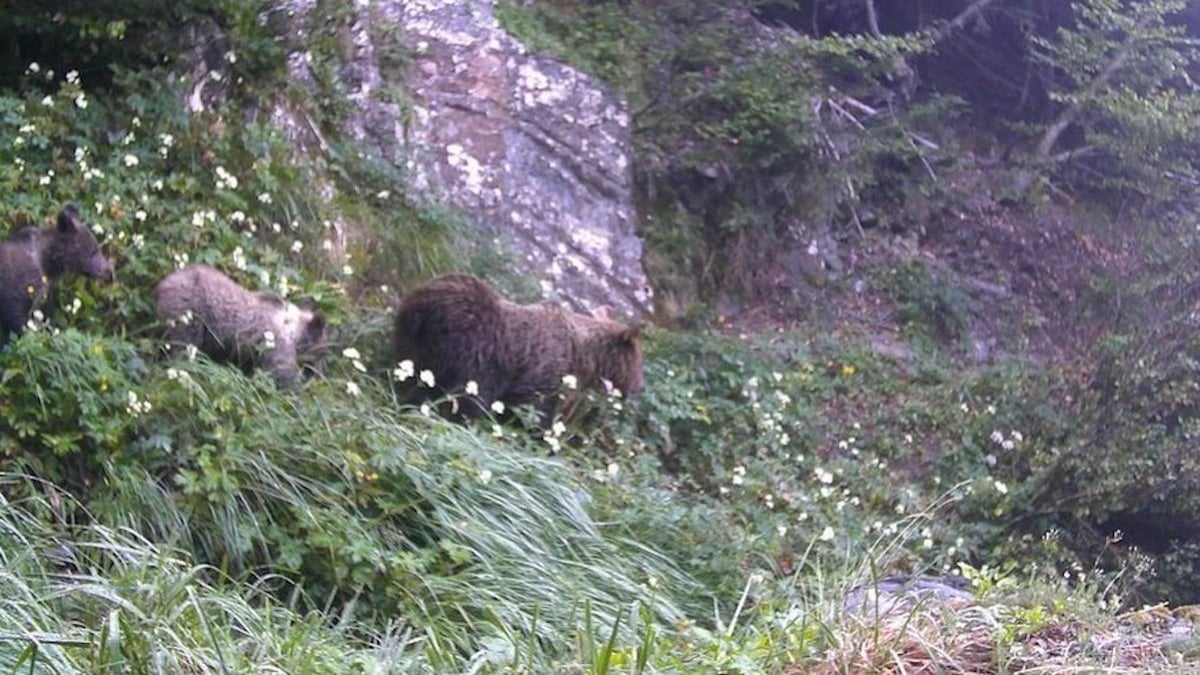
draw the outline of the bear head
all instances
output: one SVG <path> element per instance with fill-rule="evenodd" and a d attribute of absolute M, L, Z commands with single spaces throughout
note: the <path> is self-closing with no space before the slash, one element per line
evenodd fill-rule
<path fill-rule="evenodd" d="M 639 338 L 641 330 L 640 324 L 628 326 L 613 322 L 603 341 L 603 352 L 599 361 L 598 375 L 606 389 L 617 388 L 625 398 L 635 395 L 645 389 L 644 368 L 644 357 Z"/>
<path fill-rule="evenodd" d="M 67 204 L 58 215 L 56 227 L 45 233 L 41 258 L 44 272 L 48 277 L 56 278 L 65 274 L 79 274 L 102 281 L 110 282 L 114 280 L 114 264 L 104 256 L 96 239 L 89 226 L 83 222 L 78 209 L 74 204 Z"/>
<path fill-rule="evenodd" d="M 289 304 L 285 323 L 291 326 L 289 333 L 295 336 L 295 351 L 298 364 L 304 369 L 319 373 L 321 372 L 324 355 L 328 347 L 326 319 L 322 313 L 309 308 Z"/>

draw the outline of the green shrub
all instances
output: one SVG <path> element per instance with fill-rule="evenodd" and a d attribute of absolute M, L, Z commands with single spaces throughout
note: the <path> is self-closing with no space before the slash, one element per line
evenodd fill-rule
<path fill-rule="evenodd" d="M 935 344 L 961 344 L 966 338 L 970 323 L 971 303 L 965 293 L 947 281 L 939 278 L 926 267 L 917 262 L 891 269 L 886 276 L 885 286 L 895 298 L 897 305 L 897 320 L 910 336 L 918 340 L 931 341 Z"/>
<path fill-rule="evenodd" d="M 56 484 L 83 491 L 102 479 L 104 465 L 123 450 L 142 417 L 151 407 L 142 384 L 146 366 L 139 354 L 127 343 L 68 329 L 58 332 L 44 328 L 27 332 L 0 352 L 0 447 L 3 451 L 3 471 L 29 471 Z"/>

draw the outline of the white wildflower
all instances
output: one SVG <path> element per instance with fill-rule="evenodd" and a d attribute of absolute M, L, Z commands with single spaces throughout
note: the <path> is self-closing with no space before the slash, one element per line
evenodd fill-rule
<path fill-rule="evenodd" d="M 402 382 L 414 376 L 415 373 L 413 361 L 406 359 L 398 363 L 398 367 L 393 370 L 393 378 L 397 381 Z"/>
<path fill-rule="evenodd" d="M 216 176 L 216 188 L 221 189 L 227 188 L 230 189 L 237 189 L 239 182 L 237 177 L 231 174 L 222 166 L 218 166 L 215 170 Z"/>
<path fill-rule="evenodd" d="M 152 409 L 152 405 L 149 400 L 139 399 L 138 395 L 132 391 L 127 392 L 127 399 L 126 412 L 131 416 L 136 418 L 144 414 L 149 413 Z"/>

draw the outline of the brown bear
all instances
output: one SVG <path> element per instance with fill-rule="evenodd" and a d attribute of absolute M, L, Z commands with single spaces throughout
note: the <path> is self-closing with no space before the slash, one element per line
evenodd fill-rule
<path fill-rule="evenodd" d="M 166 326 L 166 339 L 170 346 L 193 346 L 214 360 L 235 363 L 248 373 L 255 367 L 264 366 L 281 386 L 293 386 L 299 381 L 302 368 L 317 371 L 326 348 L 326 321 L 322 314 L 295 305 L 272 293 L 248 291 L 221 272 L 206 265 L 196 264 L 171 272 L 157 284 L 154 293 L 157 316 Z"/>
<path fill-rule="evenodd" d="M 6 343 L 9 336 L 22 332 L 33 311 L 45 301 L 51 281 L 70 274 L 79 274 L 110 283 L 114 278 L 114 266 L 103 254 L 95 237 L 88 225 L 83 222 L 78 208 L 73 204 L 66 204 L 58 215 L 56 225 L 43 229 L 33 226 L 22 227 L 0 244 L 0 346 Z"/>
<path fill-rule="evenodd" d="M 523 404 L 534 404 L 542 425 L 549 425 L 558 411 L 564 375 L 575 376 L 576 390 L 568 393 L 561 412 L 569 418 L 580 398 L 580 390 L 613 386 L 624 395 L 632 395 L 644 388 L 643 355 L 637 337 L 640 330 L 614 321 L 577 314 L 553 304 L 521 305 L 503 298 L 483 280 L 466 274 L 449 274 L 424 283 L 405 298 L 395 316 L 392 353 L 399 364 L 409 360 L 414 374 L 428 369 L 435 379 L 432 388 L 417 375 L 406 382 L 408 401 L 423 402 L 449 394 L 460 395 L 456 414 L 470 418 L 485 413 L 494 400 L 503 402 L 507 408 Z M 473 381 L 478 390 L 467 391 L 467 383 Z"/>

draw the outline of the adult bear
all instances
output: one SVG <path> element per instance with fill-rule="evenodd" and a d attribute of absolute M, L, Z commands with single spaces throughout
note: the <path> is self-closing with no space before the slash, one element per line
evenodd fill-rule
<path fill-rule="evenodd" d="M 449 274 L 424 283 L 405 298 L 395 316 L 392 351 L 397 362 L 410 361 L 416 373 L 427 369 L 434 375 L 434 387 L 425 386 L 415 377 L 407 389 L 410 402 L 426 401 L 449 394 L 460 395 L 457 414 L 472 417 L 484 413 L 493 401 L 502 401 L 506 407 L 534 403 L 543 425 L 549 425 L 558 411 L 564 375 L 575 376 L 578 389 L 568 394 L 562 412 L 570 418 L 583 389 L 611 386 L 630 396 L 644 388 L 643 355 L 637 339 L 639 328 L 600 318 L 578 314 L 549 303 L 523 306 L 503 298 L 483 280 L 467 274 Z M 478 391 L 465 397 L 467 382 L 475 381 Z"/>
<path fill-rule="evenodd" d="M 327 348 L 325 319 L 322 314 L 297 306 L 272 293 L 249 291 L 221 272 L 206 265 L 196 264 L 171 272 L 157 284 L 154 293 L 157 316 L 166 327 L 166 340 L 173 346 L 193 346 L 215 360 L 235 363 L 248 372 L 257 366 L 265 367 L 281 386 L 293 386 L 299 381 L 302 367 L 316 368 Z"/>
<path fill-rule="evenodd" d="M 47 296 L 50 282 L 66 275 L 79 274 L 110 283 L 114 278 L 114 265 L 102 254 L 99 244 L 88 225 L 83 222 L 78 208 L 73 204 L 67 204 L 61 211 L 54 226 L 43 229 L 33 226 L 22 227 L 0 244 L 0 347 L 6 343 L 10 335 L 21 333 L 34 310 L 43 304 Z"/>

